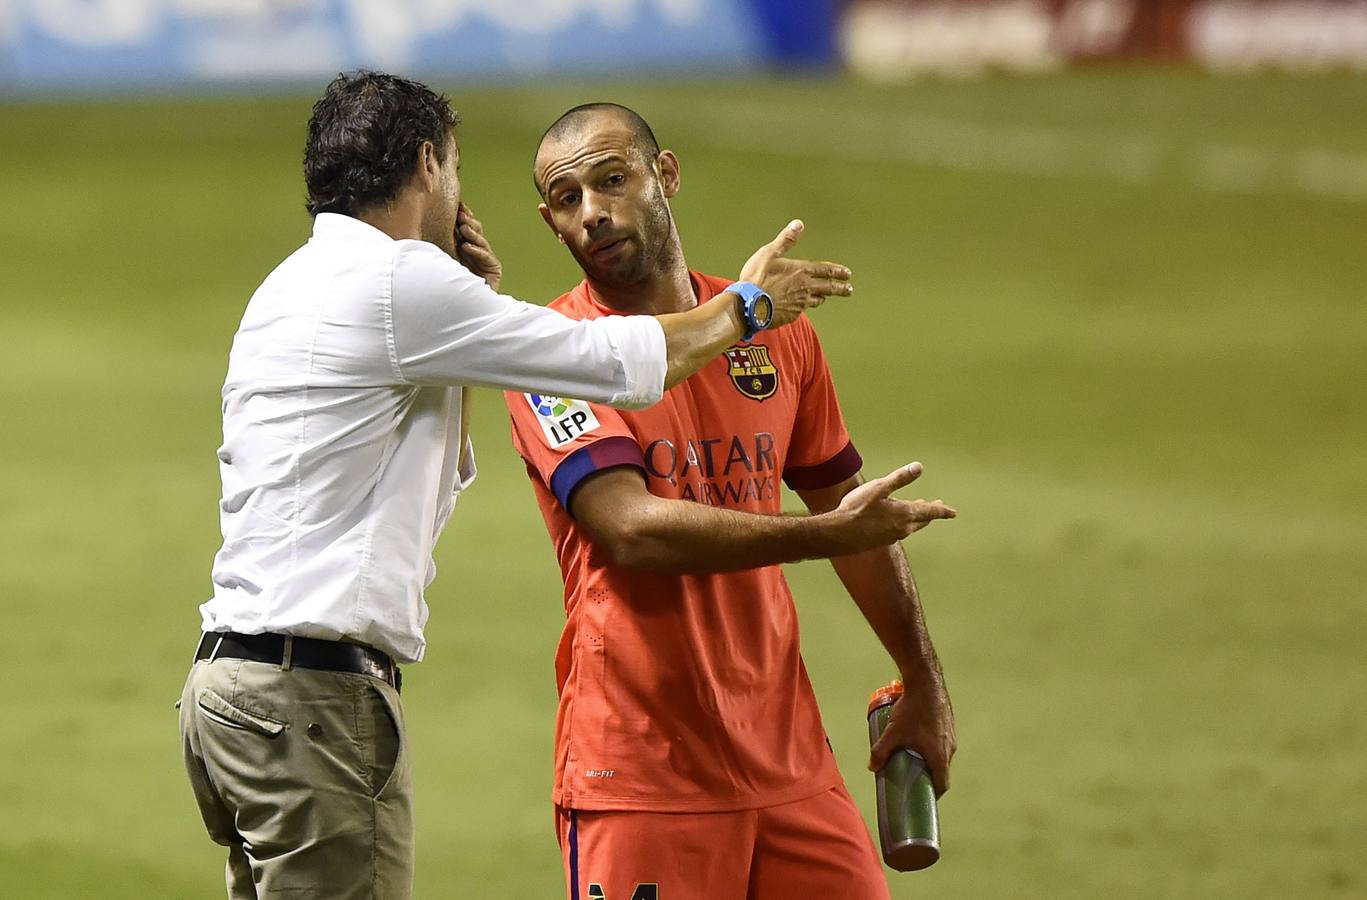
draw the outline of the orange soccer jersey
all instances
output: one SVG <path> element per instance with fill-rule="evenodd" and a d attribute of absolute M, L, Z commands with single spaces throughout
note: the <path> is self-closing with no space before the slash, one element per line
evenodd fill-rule
<path fill-rule="evenodd" d="M 608 467 L 629 466 L 640 470 L 650 493 L 764 515 L 781 513 L 779 478 L 794 488 L 828 487 L 855 475 L 862 463 L 847 433 L 816 332 L 804 318 L 732 348 L 642 412 L 625 412 L 568 398 L 507 393 L 515 446 L 524 459 L 562 571 L 567 619 L 555 660 L 560 702 L 556 725 L 554 801 L 565 809 L 706 812 L 759 808 L 817 795 L 840 782 L 799 648 L 797 617 L 789 588 L 778 565 L 722 574 L 678 575 L 611 568 L 567 511 L 568 498 L 583 479 Z M 613 314 L 583 283 L 550 305 L 573 319 Z M 692 272 L 699 302 L 708 302 L 731 282 Z"/>

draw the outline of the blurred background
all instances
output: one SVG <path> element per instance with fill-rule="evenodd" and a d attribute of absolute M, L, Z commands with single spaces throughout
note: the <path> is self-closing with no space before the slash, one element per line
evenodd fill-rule
<path fill-rule="evenodd" d="M 889 875 L 895 898 L 1356 897 L 1367 895 L 1367 663 L 1363 656 L 1367 563 L 1367 3 L 1359 0 L 770 0 L 0 0 L 0 614 L 5 697 L 0 718 L 0 894 L 18 898 L 221 897 L 222 852 L 205 838 L 181 771 L 174 708 L 195 640 L 217 534 L 219 392 L 232 334 L 253 288 L 310 233 L 299 164 L 309 106 L 335 72 L 367 64 L 422 78 L 448 93 L 462 114 L 462 185 L 506 264 L 505 291 L 545 302 L 578 281 L 578 270 L 539 222 L 529 168 L 537 136 L 564 108 L 611 99 L 637 108 L 682 160 L 683 190 L 673 205 L 692 266 L 727 275 L 794 215 L 809 222 L 800 250 L 852 266 L 858 297 L 814 314 L 870 476 L 916 458 L 928 466 L 918 492 L 948 499 L 962 514 L 907 541 L 958 714 L 960 753 L 941 811 L 944 858 L 930 871 Z M 563 620 L 558 574 L 497 394 L 480 392 L 475 426 L 482 475 L 440 543 L 427 658 L 404 682 L 418 788 L 419 898 L 563 896 L 549 800 L 554 648 Z M 864 703 L 893 670 L 825 563 L 789 567 L 825 722 L 853 795 L 872 812 Z"/>

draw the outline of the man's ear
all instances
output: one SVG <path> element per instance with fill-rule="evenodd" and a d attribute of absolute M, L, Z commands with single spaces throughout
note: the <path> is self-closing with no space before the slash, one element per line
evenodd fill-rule
<path fill-rule="evenodd" d="M 441 163 L 434 144 L 430 141 L 425 141 L 418 147 L 417 169 L 416 173 L 418 186 L 425 192 L 435 191 L 441 183 Z"/>
<path fill-rule="evenodd" d="M 659 170 L 663 194 L 668 199 L 672 198 L 678 193 L 681 183 L 681 178 L 679 160 L 671 150 L 663 150 L 657 157 L 656 162 Z"/>
<path fill-rule="evenodd" d="M 565 240 L 554 224 L 548 205 L 543 202 L 538 205 L 538 210 L 543 220 L 557 238 L 560 243 L 564 244 Z"/>

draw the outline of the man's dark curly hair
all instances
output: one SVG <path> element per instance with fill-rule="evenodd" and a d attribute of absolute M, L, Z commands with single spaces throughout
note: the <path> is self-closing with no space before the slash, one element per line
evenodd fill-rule
<path fill-rule="evenodd" d="M 448 147 L 448 131 L 460 121 L 446 98 L 417 82 L 381 72 L 363 70 L 338 75 L 312 108 L 304 156 L 304 172 L 308 195 L 307 208 L 311 216 L 327 211 L 355 216 L 366 209 L 392 202 L 415 167 L 419 148 L 425 140 L 434 143 L 439 160 L 444 162 Z"/>

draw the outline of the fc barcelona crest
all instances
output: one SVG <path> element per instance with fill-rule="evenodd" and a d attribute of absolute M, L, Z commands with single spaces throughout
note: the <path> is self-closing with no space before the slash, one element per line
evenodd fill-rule
<path fill-rule="evenodd" d="M 764 343 L 744 346 L 733 346 L 724 352 L 729 365 L 729 375 L 733 383 L 742 394 L 758 401 L 762 401 L 774 394 L 778 388 L 779 374 L 769 355 L 769 349 Z"/>

